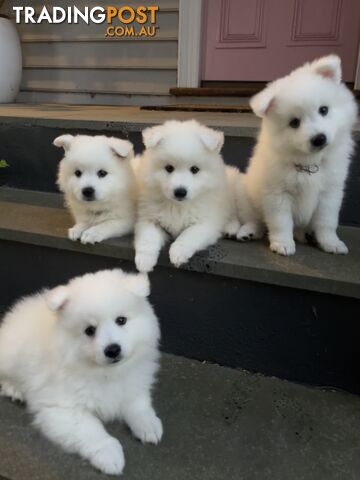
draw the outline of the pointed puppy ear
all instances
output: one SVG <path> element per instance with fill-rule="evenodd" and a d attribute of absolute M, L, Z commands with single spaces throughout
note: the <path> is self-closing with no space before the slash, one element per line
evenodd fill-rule
<path fill-rule="evenodd" d="M 74 139 L 74 136 L 69 134 L 68 134 L 57 137 L 53 142 L 53 145 L 57 147 L 62 148 L 66 151 L 68 151 L 69 150 Z"/>
<path fill-rule="evenodd" d="M 147 274 L 128 274 L 125 279 L 126 288 L 132 293 L 137 296 L 147 298 L 150 294 L 150 282 Z"/>
<path fill-rule="evenodd" d="M 250 105 L 253 111 L 258 117 L 262 118 L 269 112 L 275 101 L 275 93 L 274 89 L 273 84 L 269 84 L 266 88 L 254 96 L 250 100 Z"/>
<path fill-rule="evenodd" d="M 333 54 L 328 56 L 322 57 L 312 62 L 310 66 L 312 71 L 317 74 L 334 81 L 339 84 L 341 81 L 342 75 L 341 60 L 339 56 Z"/>
<path fill-rule="evenodd" d="M 163 125 L 158 125 L 156 126 L 147 128 L 142 132 L 143 142 L 146 148 L 154 148 L 160 143 L 164 136 L 164 129 Z"/>
<path fill-rule="evenodd" d="M 69 298 L 69 291 L 68 287 L 64 286 L 59 286 L 46 293 L 45 298 L 46 303 L 48 307 L 51 311 L 58 311 L 62 309 L 65 305 Z"/>
<path fill-rule="evenodd" d="M 201 141 L 206 148 L 211 152 L 215 152 L 219 153 L 221 150 L 224 143 L 224 133 L 220 131 L 215 130 L 202 125 L 201 125 L 199 130 L 199 134 Z"/>
<path fill-rule="evenodd" d="M 116 138 L 111 136 L 108 140 L 111 149 L 114 154 L 118 157 L 122 159 L 128 158 L 132 158 L 134 156 L 134 152 L 133 145 L 130 141 Z"/>

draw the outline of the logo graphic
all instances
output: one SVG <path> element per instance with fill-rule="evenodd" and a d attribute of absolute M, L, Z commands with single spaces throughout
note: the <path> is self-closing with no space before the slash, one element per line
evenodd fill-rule
<path fill-rule="evenodd" d="M 92 7 L 84 7 L 82 10 L 75 6 L 67 7 L 56 6 L 49 8 L 45 6 L 39 11 L 32 7 L 28 6 L 14 6 L 13 10 L 15 14 L 16 23 L 35 24 L 47 23 L 54 24 L 61 24 L 63 23 L 76 24 L 83 22 L 89 25 L 90 23 L 99 24 L 106 24 L 106 29 L 105 36 L 109 38 L 119 37 L 152 37 L 156 36 L 158 27 L 156 25 L 159 6 L 140 6 L 136 7 L 126 6 L 119 7 L 111 6 L 104 7 L 100 6 Z"/>

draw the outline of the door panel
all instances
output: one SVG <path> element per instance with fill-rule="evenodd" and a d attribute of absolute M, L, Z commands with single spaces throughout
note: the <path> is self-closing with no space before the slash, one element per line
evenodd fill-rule
<path fill-rule="evenodd" d="M 268 81 L 283 75 L 306 61 L 331 53 L 337 53 L 342 58 L 345 81 L 354 81 L 355 77 L 359 42 L 360 0 L 206 0 L 205 9 L 203 80 L 234 81 Z"/>

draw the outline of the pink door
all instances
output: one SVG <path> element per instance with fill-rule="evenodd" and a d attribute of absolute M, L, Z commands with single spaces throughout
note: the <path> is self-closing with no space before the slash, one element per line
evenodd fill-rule
<path fill-rule="evenodd" d="M 360 0 L 205 0 L 205 16 L 203 52 L 204 61 L 202 79 L 209 81 L 268 81 L 283 75 L 304 62 L 329 53 L 337 53 L 342 58 L 345 81 L 353 82 L 355 78 L 360 34 Z"/>

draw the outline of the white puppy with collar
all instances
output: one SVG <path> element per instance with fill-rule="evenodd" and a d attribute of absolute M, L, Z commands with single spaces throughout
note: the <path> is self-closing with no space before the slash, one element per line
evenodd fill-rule
<path fill-rule="evenodd" d="M 133 146 L 129 141 L 106 136 L 62 135 L 54 140 L 54 145 L 64 149 L 65 155 L 60 163 L 58 175 L 58 184 L 60 189 L 65 195 L 65 200 L 75 220 L 75 224 L 69 231 L 69 238 L 74 241 L 79 240 L 85 244 L 93 244 L 110 238 L 123 236 L 132 232 L 134 227 L 136 207 L 136 185 L 133 171 L 130 162 L 134 155 Z"/>
<path fill-rule="evenodd" d="M 268 228 L 271 250 L 281 255 L 291 255 L 295 253 L 295 240 L 304 241 L 308 233 L 313 235 L 320 248 L 329 253 L 346 254 L 349 248 L 337 237 L 338 218 L 353 147 L 351 132 L 357 117 L 357 107 L 354 97 L 341 81 L 341 64 L 339 56 L 331 55 L 306 64 L 285 77 L 275 81 L 251 99 L 251 106 L 255 114 L 262 118 L 261 131 L 246 174 L 241 180 L 240 191 L 240 217 L 244 223 L 238 233 L 238 239 L 259 238 Z"/>

